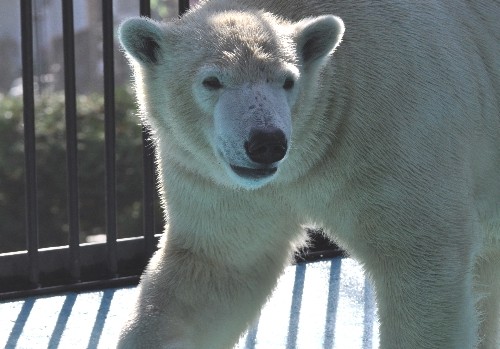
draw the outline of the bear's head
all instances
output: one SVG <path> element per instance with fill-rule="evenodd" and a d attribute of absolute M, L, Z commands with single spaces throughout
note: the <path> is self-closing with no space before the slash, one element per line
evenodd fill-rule
<path fill-rule="evenodd" d="M 144 18 L 132 18 L 121 24 L 119 37 L 134 70 L 135 86 L 144 123 L 152 130 L 162 161 L 174 163 L 225 186 L 254 189 L 285 176 L 280 168 L 293 153 L 293 135 L 294 119 L 302 117 L 298 113 L 302 95 L 313 89 L 318 72 L 340 41 L 344 30 L 342 20 L 330 15 L 305 19 L 294 24 L 262 11 L 244 9 L 212 8 L 205 6 L 190 12 L 177 21 L 163 24 Z"/>

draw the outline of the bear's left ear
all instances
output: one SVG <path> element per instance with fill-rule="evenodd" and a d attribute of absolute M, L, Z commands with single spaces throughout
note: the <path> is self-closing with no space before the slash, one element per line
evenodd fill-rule
<path fill-rule="evenodd" d="M 142 17 L 143 18 L 132 18 L 125 21 L 120 25 L 118 32 L 119 39 L 122 46 L 129 55 L 142 65 L 151 66 L 158 64 L 161 60 L 164 53 L 165 39 L 165 34 L 161 27 L 161 24 L 150 19 Z"/>
<path fill-rule="evenodd" d="M 331 53 L 341 41 L 344 31 L 344 23 L 340 18 L 332 15 L 325 15 L 323 16 L 315 17 L 302 20 L 295 24 L 295 40 L 298 54 L 302 61 L 304 66 L 308 67 L 315 63 L 320 61 Z"/>

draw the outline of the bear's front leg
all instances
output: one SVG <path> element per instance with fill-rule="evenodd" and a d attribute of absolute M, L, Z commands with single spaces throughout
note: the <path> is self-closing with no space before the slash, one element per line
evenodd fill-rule
<path fill-rule="evenodd" d="M 240 251 L 226 249 L 222 243 L 216 242 L 211 251 L 204 249 L 197 251 L 185 248 L 172 239 L 168 241 L 156 252 L 141 280 L 138 299 L 131 316 L 122 330 L 117 348 L 123 349 L 127 348 L 210 349 L 232 348 L 248 325 L 258 316 L 261 307 L 274 287 L 277 279 L 283 268 L 289 251 L 284 247 L 281 251 L 275 250 L 273 254 L 257 253 L 250 258 L 243 244 Z M 242 254 L 241 259 L 236 258 L 238 253 Z"/>
<path fill-rule="evenodd" d="M 395 255 L 379 255 L 376 262 L 372 262 L 367 268 L 374 281 L 377 292 L 380 324 L 380 349 L 477 349 L 478 339 L 478 317 L 475 310 L 476 298 L 473 293 L 473 277 L 472 273 L 473 255 L 471 246 L 460 245 L 457 241 L 449 240 L 450 246 L 445 246 L 437 240 L 426 240 L 422 238 L 421 244 L 413 250 L 406 249 Z"/>

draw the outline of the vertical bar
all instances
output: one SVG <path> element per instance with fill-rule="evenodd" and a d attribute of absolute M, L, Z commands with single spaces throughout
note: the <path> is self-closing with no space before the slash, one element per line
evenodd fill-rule
<path fill-rule="evenodd" d="M 22 60 L 23 94 L 24 141 L 25 151 L 25 170 L 26 192 L 26 212 L 27 234 L 27 245 L 29 261 L 29 280 L 35 287 L 39 287 L 38 234 L 38 216 L 37 193 L 36 159 L 35 136 L 35 122 L 34 117 L 35 113 L 34 100 L 33 52 L 33 29 L 32 4 L 31 0 L 20 0 L 21 24 Z"/>
<path fill-rule="evenodd" d="M 182 16 L 188 9 L 189 11 L 190 3 L 189 5 L 189 0 L 179 0 L 179 6 L 178 4 L 179 10 L 179 15 Z"/>
<path fill-rule="evenodd" d="M 69 234 L 70 268 L 70 274 L 73 282 L 78 282 L 80 279 L 79 221 L 79 207 L 78 174 L 77 142 L 76 97 L 75 72 L 74 26 L 73 19 L 73 0 L 61 0 L 62 4 L 64 55 L 65 100 L 66 135 L 68 183 Z"/>
<path fill-rule="evenodd" d="M 151 11 L 150 0 L 140 0 L 140 16 L 151 17 Z"/>
<path fill-rule="evenodd" d="M 103 54 L 104 88 L 105 135 L 105 150 L 106 172 L 106 210 L 107 248 L 108 270 L 113 277 L 117 274 L 117 261 L 116 206 L 116 177 L 115 154 L 115 102 L 114 79 L 113 35 L 113 5 L 112 0 L 102 0 L 102 7 Z"/>
<path fill-rule="evenodd" d="M 155 221 L 154 210 L 155 188 L 154 161 L 154 146 L 150 138 L 150 134 L 146 127 L 143 127 L 142 131 L 143 147 L 143 168 L 144 172 L 143 191 L 143 231 L 145 242 L 145 247 L 146 257 L 148 258 L 153 254 L 156 244 L 154 237 L 154 225 Z M 151 13 L 150 0 L 140 0 L 140 15 L 143 16 L 150 17 Z"/>

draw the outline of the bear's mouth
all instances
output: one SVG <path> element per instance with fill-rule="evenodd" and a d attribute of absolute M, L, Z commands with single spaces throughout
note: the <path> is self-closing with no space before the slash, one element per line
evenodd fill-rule
<path fill-rule="evenodd" d="M 253 168 L 242 167 L 234 165 L 230 165 L 231 169 L 238 175 L 245 178 L 257 179 L 261 179 L 267 177 L 268 177 L 276 173 L 277 169 L 276 167 L 258 168 L 257 169 Z"/>

